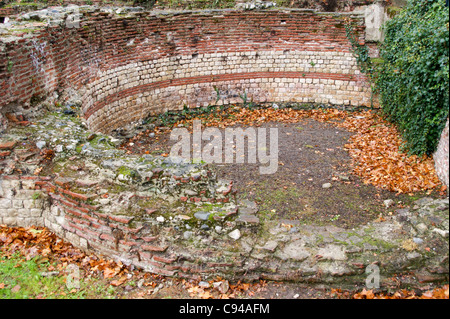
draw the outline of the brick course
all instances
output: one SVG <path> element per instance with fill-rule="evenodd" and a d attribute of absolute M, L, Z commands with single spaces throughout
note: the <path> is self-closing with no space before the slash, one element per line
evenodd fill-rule
<path fill-rule="evenodd" d="M 284 102 L 317 103 L 336 105 L 371 105 L 370 86 L 365 76 L 359 72 L 343 27 L 343 18 L 350 18 L 356 23 L 361 42 L 364 43 L 363 17 L 351 14 L 317 13 L 311 10 L 286 9 L 279 10 L 244 11 L 234 10 L 184 11 L 173 13 L 137 12 L 124 17 L 101 12 L 85 13 L 79 28 L 51 27 L 37 31 L 32 38 L 22 37 L 0 44 L 5 48 L 0 55 L 0 87 L 3 93 L 0 99 L 0 107 L 16 103 L 29 106 L 32 98 L 45 96 L 56 90 L 71 87 L 84 91 L 82 108 L 91 129 L 106 132 L 152 113 L 159 113 L 169 110 L 180 109 L 185 105 L 196 107 L 212 104 L 242 103 L 241 95 L 245 94 L 255 102 Z"/>

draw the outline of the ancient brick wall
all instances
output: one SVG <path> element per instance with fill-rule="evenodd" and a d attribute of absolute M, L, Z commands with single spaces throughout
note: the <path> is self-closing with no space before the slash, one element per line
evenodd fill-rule
<path fill-rule="evenodd" d="M 446 125 L 443 131 L 442 131 L 438 146 L 436 151 L 433 156 L 435 161 L 435 167 L 437 174 L 442 182 L 449 188 L 449 120 L 447 119 Z"/>
<path fill-rule="evenodd" d="M 91 128 L 106 132 L 152 113 L 182 108 L 184 104 L 194 107 L 215 104 L 241 103 L 243 94 L 255 102 L 290 102 L 341 105 L 370 105 L 370 87 L 366 78 L 359 72 L 343 27 L 343 18 L 351 18 L 358 26 L 360 41 L 364 42 L 363 16 L 349 14 L 317 13 L 310 10 L 279 10 L 259 11 L 216 10 L 208 11 L 161 13 L 139 12 L 124 17 L 101 12 L 85 13 L 79 27 L 69 28 L 62 26 L 45 27 L 31 35 L 23 33 L 3 38 L 0 44 L 0 109 L 19 105 L 32 109 L 39 99 L 72 86 L 83 94 L 82 110 Z M 219 276 L 238 279 L 242 276 L 252 279 L 297 280 L 312 283 L 354 276 L 355 283 L 365 278 L 364 267 L 372 262 L 374 248 L 359 247 L 355 250 L 339 248 L 333 238 L 345 238 L 329 234 L 325 247 L 307 247 L 302 237 L 306 233 L 319 233 L 325 229 L 294 232 L 278 229 L 268 238 L 253 238 L 258 218 L 242 218 L 249 209 L 232 209 L 230 220 L 220 220 L 220 230 L 195 230 L 201 235 L 186 236 L 184 220 L 175 215 L 158 220 L 152 209 L 144 210 L 145 222 L 132 215 L 121 215 L 107 210 L 114 202 L 105 205 L 92 199 L 96 194 L 81 191 L 77 182 L 54 177 L 5 175 L 0 178 L 0 223 L 15 226 L 43 225 L 80 248 L 92 250 L 158 274 L 192 278 Z M 412 260 L 403 258 L 396 250 L 389 250 L 389 261 L 406 269 Z M 214 198 L 226 204 L 231 194 L 230 185 Z M 179 196 L 180 201 L 199 202 L 202 195 Z M 237 228 L 244 237 L 238 242 L 228 235 Z M 178 177 L 168 176 L 171 182 L 186 183 Z M 4 148 L 3 156 L 9 156 L 10 148 Z M 0 126 L 4 124 L 0 113 Z M 365 228 L 360 233 L 366 237 Z"/>
<path fill-rule="evenodd" d="M 186 105 L 194 107 L 216 104 L 240 103 L 244 95 L 255 102 L 284 102 L 317 103 L 336 105 L 371 105 L 370 87 L 365 76 L 360 74 L 343 27 L 343 18 L 350 17 L 357 23 L 362 42 L 364 42 L 363 17 L 346 14 L 320 14 L 310 10 L 258 11 L 219 10 L 162 14 L 139 12 L 123 17 L 100 12 L 86 14 L 78 28 L 52 27 L 42 30 L 33 37 L 23 37 L 2 43 L 3 48 L 0 58 L 0 86 L 3 93 L 0 100 L 2 106 L 14 103 L 26 104 L 55 90 L 70 86 L 84 90 L 83 110 L 91 129 L 107 131 L 143 117 L 150 113 L 158 113 L 168 110 L 179 109 Z"/>
<path fill-rule="evenodd" d="M 428 230 L 424 247 L 434 246 L 431 252 L 419 250 L 411 259 L 411 252 L 404 247 L 406 239 L 410 241 L 411 223 L 418 223 L 407 218 L 412 214 L 407 209 L 385 222 L 376 221 L 352 230 L 352 236 L 348 236 L 348 229 L 326 226 L 299 225 L 299 230 L 293 233 L 281 225 L 273 228 L 262 236 L 254 236 L 259 230 L 258 225 L 238 224 L 229 221 L 231 228 L 238 229 L 243 238 L 234 239 L 227 235 L 229 231 L 198 231 L 190 238 L 180 235 L 181 224 L 148 220 L 142 224 L 136 223 L 132 217 L 105 213 L 105 206 L 90 203 L 88 194 L 81 194 L 70 187 L 65 180 L 39 176 L 10 176 L 0 178 L 0 223 L 12 226 L 45 226 L 77 247 L 98 253 L 156 274 L 201 280 L 213 280 L 218 276 L 228 280 L 266 280 L 302 282 L 310 285 L 321 284 L 347 285 L 347 287 L 364 284 L 367 276 L 364 268 L 382 259 L 380 270 L 388 285 L 391 281 L 387 278 L 398 275 L 399 269 L 405 269 L 419 278 L 424 278 L 428 281 L 448 281 L 448 235 L 448 230 L 443 230 L 433 222 L 448 214 L 448 200 L 422 199 L 417 215 L 424 215 L 420 220 Z M 362 239 L 369 238 L 370 244 Z"/>
<path fill-rule="evenodd" d="M 19 176 L 11 175 L 0 177 L 0 224 L 24 227 L 33 226 L 45 226 L 59 236 L 81 249 L 93 251 L 136 266 L 151 272 L 168 276 L 175 275 L 188 278 L 197 277 L 199 273 L 220 272 L 237 265 L 223 262 L 222 251 L 210 256 L 207 262 L 200 268 L 195 264 L 195 260 L 183 255 L 182 251 L 171 234 L 173 227 L 156 222 L 137 223 L 132 216 L 109 214 L 104 211 L 108 205 L 92 204 L 92 200 L 95 195 L 82 193 L 73 189 L 77 187 L 71 180 L 41 176 Z M 183 200 L 196 201 L 196 197 L 187 197 Z"/>

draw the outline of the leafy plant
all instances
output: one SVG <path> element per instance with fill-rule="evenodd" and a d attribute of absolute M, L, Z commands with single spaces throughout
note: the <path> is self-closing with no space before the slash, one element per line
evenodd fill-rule
<path fill-rule="evenodd" d="M 116 293 L 114 289 L 111 290 L 106 284 L 95 278 L 84 278 L 80 283 L 79 289 L 69 289 L 66 284 L 67 274 L 64 269 L 57 271 L 53 271 L 53 275 L 47 276 L 44 274 L 49 273 L 48 269 L 57 269 L 58 265 L 49 262 L 46 257 L 40 257 L 28 258 L 17 252 L 7 258 L 0 254 L 0 299 L 36 299 L 49 298 L 53 299 L 58 298 L 70 299 L 95 298 L 114 298 Z"/>
<path fill-rule="evenodd" d="M 7 70 L 10 74 L 12 71 L 14 63 L 9 59 L 8 58 L 7 66 Z"/>
<path fill-rule="evenodd" d="M 332 223 L 333 222 L 339 220 L 340 216 L 338 213 L 337 215 L 335 215 L 329 219 Z"/>
<path fill-rule="evenodd" d="M 241 94 L 239 95 L 242 100 L 243 100 L 243 104 L 244 108 L 254 109 L 253 108 L 255 107 L 255 104 L 252 99 L 249 103 L 248 99 L 247 92 L 244 91 L 244 93 L 242 96 Z"/>
<path fill-rule="evenodd" d="M 449 111 L 449 8 L 445 6 L 445 2 L 440 0 L 411 0 L 405 9 L 397 14 L 392 20 L 388 21 L 385 27 L 385 39 L 380 52 L 383 61 L 377 71 L 376 84 L 384 114 L 392 122 L 396 124 L 405 141 L 404 148 L 411 154 L 431 154 L 435 151 L 441 133 L 444 127 Z"/>
<path fill-rule="evenodd" d="M 220 93 L 219 89 L 215 86 L 213 86 L 214 89 L 216 93 L 216 99 L 215 104 L 217 104 L 220 99 Z"/>
<path fill-rule="evenodd" d="M 371 59 L 369 55 L 369 51 L 367 46 L 360 44 L 357 37 L 354 32 L 354 26 L 350 20 L 351 19 L 345 19 L 345 25 L 346 36 L 349 41 L 351 45 L 356 59 L 361 72 L 365 73 L 367 75 L 371 78 L 373 78 L 374 71 L 374 67 Z"/>
<path fill-rule="evenodd" d="M 41 198 L 42 197 L 42 193 L 40 192 L 35 192 L 34 194 L 33 192 L 32 198 L 33 200 L 37 200 Z"/>

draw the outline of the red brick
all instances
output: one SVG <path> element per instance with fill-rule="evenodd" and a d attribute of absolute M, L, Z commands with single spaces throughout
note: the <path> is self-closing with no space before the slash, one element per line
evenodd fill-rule
<path fill-rule="evenodd" d="M 159 246 L 145 245 L 141 245 L 141 248 L 147 251 L 162 252 L 166 251 L 168 247 L 169 246 L 165 246 L 161 247 Z"/>
<path fill-rule="evenodd" d="M 165 257 L 159 256 L 155 256 L 154 255 L 153 260 L 164 263 L 169 264 L 170 264 L 176 261 L 178 259 L 174 257 Z"/>
<path fill-rule="evenodd" d="M 131 222 L 134 218 L 135 217 L 124 216 L 112 215 L 108 215 L 108 218 L 117 222 L 124 223 L 122 224 L 127 224 Z"/>
<path fill-rule="evenodd" d="M 10 150 L 14 149 L 17 143 L 17 141 L 8 141 L 6 142 L 0 143 L 0 150 Z"/>
<path fill-rule="evenodd" d="M 151 253 L 140 251 L 138 251 L 138 253 L 140 257 L 140 259 L 146 260 L 147 261 L 151 260 L 153 255 Z"/>
<path fill-rule="evenodd" d="M 99 238 L 103 240 L 112 241 L 112 242 L 115 241 L 115 238 L 111 235 L 103 233 L 102 232 L 99 236 Z"/>
<path fill-rule="evenodd" d="M 73 184 L 73 180 L 71 179 L 60 177 L 59 177 L 54 180 L 54 183 L 66 189 L 71 188 L 69 187 Z"/>
<path fill-rule="evenodd" d="M 67 195 L 72 197 L 73 198 L 78 199 L 82 201 L 87 201 L 97 196 L 98 195 L 91 195 L 75 193 L 65 189 L 62 189 L 61 192 Z"/>
<path fill-rule="evenodd" d="M 156 240 L 160 237 L 158 236 L 145 236 L 147 237 L 142 237 L 140 238 L 146 242 L 151 242 Z"/>
<path fill-rule="evenodd" d="M 97 211 L 102 207 L 99 205 L 95 205 L 97 206 L 92 205 L 82 202 L 79 204 L 84 208 L 88 209 L 94 213 L 96 213 L 93 211 Z"/>
<path fill-rule="evenodd" d="M 99 220 L 97 219 L 92 217 L 87 214 L 82 214 L 82 216 L 81 217 L 88 220 L 92 222 L 96 222 Z M 80 210 L 80 207 L 77 208 Z"/>
<path fill-rule="evenodd" d="M 65 208 L 65 211 L 70 214 L 74 215 L 78 217 L 81 217 L 82 215 L 82 213 L 78 212 L 77 211 L 73 209 Z"/>
<path fill-rule="evenodd" d="M 165 276 L 172 276 L 178 271 L 173 270 L 169 270 L 160 268 L 153 266 L 150 271 L 153 273 L 154 273 Z"/>
<path fill-rule="evenodd" d="M 178 270 L 182 267 L 181 266 L 177 265 L 171 265 L 167 264 L 169 265 L 165 265 L 165 269 L 170 270 Z"/>
<path fill-rule="evenodd" d="M 132 241 L 120 240 L 119 243 L 120 244 L 131 247 L 134 246 L 140 245 L 139 244 L 139 243 Z"/>
<path fill-rule="evenodd" d="M 136 234 L 142 230 L 145 227 L 141 226 L 136 228 L 123 227 L 123 231 L 124 230 L 129 233 L 134 234 Z"/>
<path fill-rule="evenodd" d="M 15 175 L 4 175 L 3 174 L 2 179 L 7 180 L 20 180 L 20 177 Z"/>
<path fill-rule="evenodd" d="M 21 176 L 20 178 L 23 180 L 37 180 L 42 179 L 38 176 Z"/>

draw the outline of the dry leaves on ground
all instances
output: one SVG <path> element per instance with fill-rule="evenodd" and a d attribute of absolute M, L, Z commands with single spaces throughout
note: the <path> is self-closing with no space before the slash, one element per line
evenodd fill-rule
<path fill-rule="evenodd" d="M 353 161 L 353 172 L 362 178 L 365 183 L 391 191 L 399 193 L 411 193 L 415 192 L 437 190 L 444 194 L 447 187 L 441 183 L 435 171 L 433 158 L 428 156 L 409 156 L 401 150 L 402 140 L 399 133 L 394 126 L 383 119 L 373 111 L 367 111 L 351 113 L 335 109 L 295 110 L 288 108 L 279 109 L 273 108 L 259 108 L 255 109 L 243 108 L 235 108 L 231 114 L 226 110 L 203 117 L 195 118 L 202 120 L 202 125 L 222 128 L 237 125 L 257 126 L 269 122 L 296 123 L 304 119 L 308 118 L 323 122 L 329 123 L 354 133 L 346 147 Z M 173 127 L 184 126 L 191 130 L 194 119 L 178 121 Z M 166 133 L 166 129 L 162 131 L 157 129 L 156 135 Z M 130 141 L 135 141 L 139 139 L 141 134 Z"/>
<path fill-rule="evenodd" d="M 405 289 L 399 290 L 392 294 L 375 293 L 371 290 L 364 289 L 360 292 L 353 295 L 353 299 L 449 299 L 449 285 L 444 285 L 443 287 L 439 287 L 425 292 L 420 295 L 416 295 L 415 291 L 409 291 Z"/>
<path fill-rule="evenodd" d="M 371 112 L 363 112 L 357 115 L 345 117 L 345 121 L 337 125 L 355 133 L 350 139 L 346 146 L 353 160 L 354 173 L 363 178 L 364 182 L 388 190 L 400 193 L 409 193 L 427 190 L 438 189 L 442 192 L 446 190 L 445 186 L 443 187 L 435 171 L 433 158 L 427 156 L 419 157 L 414 155 L 410 156 L 401 150 L 402 141 L 400 135 L 394 126 L 390 124 L 377 115 Z"/>
<path fill-rule="evenodd" d="M 69 263 L 74 263 L 83 268 L 89 276 L 100 275 L 106 279 L 115 279 L 110 281 L 111 286 L 120 286 L 127 282 L 128 269 L 121 264 L 111 260 L 107 260 L 93 255 L 88 255 L 57 237 L 47 229 L 43 227 L 8 227 L 0 224 L 0 254 L 8 258 L 18 251 L 28 259 L 36 257 L 41 258 L 48 258 L 48 260 L 57 262 L 56 269 L 60 271 Z M 182 286 L 193 298 L 210 299 L 220 299 L 245 298 L 257 296 L 258 293 L 267 289 L 267 282 L 262 280 L 254 283 L 245 283 L 240 281 L 235 284 L 230 283 L 222 278 L 218 277 L 214 280 L 209 281 L 207 288 L 196 281 L 181 280 Z M 350 294 L 339 289 L 331 289 L 331 295 L 340 298 L 367 299 L 449 299 L 449 284 L 418 295 L 413 291 L 399 290 L 392 294 L 375 293 L 371 290 L 363 289 L 360 293 Z M 150 292 L 154 290 L 157 285 L 156 281 L 163 279 L 161 276 L 145 273 L 138 276 L 144 281 L 142 287 Z M 146 294 L 144 290 L 137 295 L 142 297 Z M 51 265 L 48 270 L 54 271 L 55 267 Z M 0 283 L 0 290 L 5 287 L 4 283 Z M 18 290 L 22 287 L 18 285 L 12 289 Z M 135 276 L 137 271 L 134 271 Z"/>
<path fill-rule="evenodd" d="M 117 276 L 122 278 L 128 271 L 122 263 L 104 259 L 91 254 L 86 254 L 81 250 L 62 240 L 53 233 L 44 227 L 8 227 L 4 225 L 0 225 L 0 251 L 2 255 L 8 258 L 18 252 L 28 260 L 36 257 L 42 259 L 58 262 L 58 271 L 62 271 L 68 264 L 75 264 L 86 271 L 88 274 L 97 275 L 102 274 L 104 279 L 111 279 Z M 118 282 L 123 283 L 123 281 Z"/>
<path fill-rule="evenodd" d="M 205 299 L 231 299 L 236 298 L 240 296 L 248 297 L 252 297 L 258 292 L 264 289 L 267 285 L 266 281 L 262 280 L 258 282 L 252 283 L 244 283 L 239 281 L 235 284 L 231 284 L 227 281 L 223 279 L 219 277 L 214 280 L 208 281 L 209 287 L 201 286 L 198 282 L 194 282 L 183 280 L 183 284 L 184 288 L 188 291 L 191 297 Z"/>

